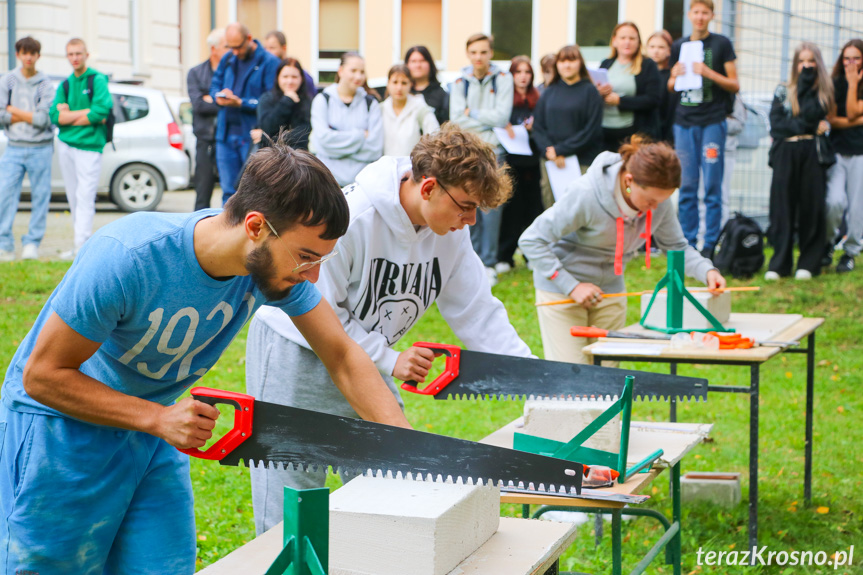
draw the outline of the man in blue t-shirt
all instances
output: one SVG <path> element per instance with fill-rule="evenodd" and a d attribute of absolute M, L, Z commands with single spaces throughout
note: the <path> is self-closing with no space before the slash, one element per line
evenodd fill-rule
<path fill-rule="evenodd" d="M 679 58 L 683 42 L 698 41 L 703 43 L 704 61 L 692 63 L 692 72 L 702 77 L 702 88 L 681 91 L 676 111 L 673 130 L 675 147 L 681 162 L 682 176 L 679 192 L 679 219 L 685 236 L 690 245 L 696 247 L 699 225 L 698 194 L 700 174 L 704 176 L 705 227 L 704 242 L 701 253 L 708 258 L 712 258 L 715 245 L 719 237 L 722 217 L 722 184 L 724 172 L 724 155 L 727 127 L 725 119 L 733 110 L 734 95 L 739 91 L 735 61 L 736 55 L 730 40 L 724 36 L 710 32 L 709 25 L 714 16 L 713 0 L 691 0 L 688 15 L 693 28 L 691 36 L 678 39 L 672 46 L 670 60 L 671 70 L 667 90 L 673 91 L 677 77 L 685 74 L 686 68 Z"/>
<path fill-rule="evenodd" d="M 196 541 L 188 457 L 174 448 L 201 448 L 210 437 L 220 412 L 214 407 L 189 397 L 175 403 L 176 399 L 212 367 L 254 311 L 264 304 L 280 307 L 290 316 L 362 418 L 407 427 L 408 423 L 368 355 L 345 332 L 338 318 L 313 285 L 324 262 L 348 227 L 349 215 L 347 203 L 333 176 L 315 156 L 276 144 L 251 157 L 239 191 L 224 209 L 182 214 L 138 213 L 104 227 L 85 244 L 18 349 L 4 378 L 0 411 L 0 560 L 3 572 L 78 573 L 126 572 L 164 574 L 191 573 L 195 570 Z"/>

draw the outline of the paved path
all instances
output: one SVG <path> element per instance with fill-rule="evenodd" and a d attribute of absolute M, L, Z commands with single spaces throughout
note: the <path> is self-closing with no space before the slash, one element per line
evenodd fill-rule
<path fill-rule="evenodd" d="M 46 233 L 40 247 L 40 260 L 57 260 L 59 253 L 73 249 L 73 240 L 72 219 L 66 203 L 52 203 L 48 216 Z M 191 212 L 194 206 L 195 194 L 193 189 L 165 193 L 157 209 L 161 212 Z M 22 202 L 16 215 L 13 227 L 16 255 L 20 258 L 21 238 L 26 232 L 30 216 L 30 205 L 26 202 Z M 126 215 L 113 204 L 108 202 L 96 204 L 96 214 L 94 220 L 94 231 L 105 225 Z M 214 192 L 212 206 L 221 207 L 221 190 L 217 187 Z"/>

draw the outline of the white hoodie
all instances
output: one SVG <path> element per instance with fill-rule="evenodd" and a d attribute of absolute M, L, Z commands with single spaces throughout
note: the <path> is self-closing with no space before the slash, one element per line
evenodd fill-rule
<path fill-rule="evenodd" d="M 482 262 L 473 250 L 467 228 L 439 236 L 426 226 L 416 230 L 400 202 L 399 190 L 402 177 L 411 173 L 410 159 L 405 157 L 384 157 L 361 171 L 355 183 L 345 188 L 350 211 L 350 224 L 346 235 L 339 239 L 336 250 L 340 253 L 322 265 L 317 287 L 333 308 L 350 336 L 363 347 L 383 374 L 391 375 L 400 352 L 391 349 L 416 323 L 436 300 L 442 315 L 456 335 L 468 349 L 528 358 L 532 353 L 509 322 L 505 307 L 491 292 Z M 277 307 L 262 306 L 256 316 L 282 336 L 304 347 L 310 348 L 286 314 Z"/>
<path fill-rule="evenodd" d="M 393 106 L 392 98 L 386 98 L 381 107 L 384 132 L 384 144 L 383 153 L 387 156 L 409 156 L 414 147 L 419 141 L 422 135 L 433 133 L 439 130 L 440 126 L 434 114 L 434 109 L 427 105 L 424 98 L 420 95 L 408 95 L 406 103 L 400 114 L 396 115 Z"/>

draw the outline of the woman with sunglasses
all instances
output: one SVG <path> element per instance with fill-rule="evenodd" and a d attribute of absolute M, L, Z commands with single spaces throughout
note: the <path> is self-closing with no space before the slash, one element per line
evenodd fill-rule
<path fill-rule="evenodd" d="M 509 322 L 504 305 L 492 295 L 482 262 L 471 247 L 468 226 L 475 222 L 477 209 L 491 209 L 505 202 L 511 194 L 511 183 L 503 168 L 498 167 L 494 149 L 474 135 L 448 123 L 438 133 L 424 135 L 409 157 L 385 157 L 365 168 L 345 191 L 352 218 L 346 233 L 336 245 L 337 254 L 321 268 L 317 286 L 340 319 L 346 331 L 372 358 L 397 400 L 401 403 L 394 380 L 424 382 L 435 356 L 430 349 L 414 347 L 402 352 L 392 349 L 436 302 L 442 316 L 468 349 L 524 357 L 532 354 Z M 357 416 L 290 319 L 281 309 L 264 307 L 250 325 L 247 346 L 247 387 L 256 399 L 349 417 Z M 256 529 L 259 534 L 283 520 L 283 485 L 301 489 L 324 486 L 325 473 L 251 469 Z"/>

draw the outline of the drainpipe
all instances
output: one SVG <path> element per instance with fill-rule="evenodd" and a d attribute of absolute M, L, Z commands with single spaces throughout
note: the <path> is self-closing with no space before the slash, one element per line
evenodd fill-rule
<path fill-rule="evenodd" d="M 216 0 L 210 0 L 210 29 L 213 30 L 216 28 Z"/>
<path fill-rule="evenodd" d="M 8 45 L 8 69 L 11 70 L 16 67 L 16 56 L 15 52 L 16 34 L 16 0 L 7 0 L 7 11 L 8 33 L 7 43 Z"/>

